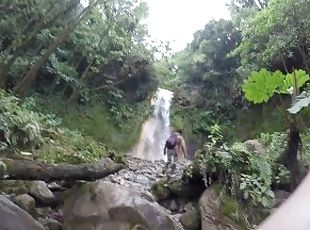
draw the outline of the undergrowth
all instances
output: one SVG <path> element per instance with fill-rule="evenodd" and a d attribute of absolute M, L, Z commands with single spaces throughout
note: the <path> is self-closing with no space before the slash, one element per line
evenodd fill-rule
<path fill-rule="evenodd" d="M 117 103 L 113 102 L 113 104 L 103 103 L 106 99 L 97 98 L 95 103 L 90 101 L 84 104 L 76 105 L 68 105 L 64 102 L 60 102 L 57 97 L 49 98 L 37 97 L 36 100 L 38 103 L 40 111 L 51 111 L 61 117 L 63 126 L 73 130 L 78 130 L 84 136 L 90 137 L 99 142 L 105 143 L 106 146 L 119 152 L 127 152 L 138 142 L 140 135 L 142 126 L 144 122 L 149 116 L 152 110 L 149 101 L 144 101 L 137 103 L 130 104 L 116 99 Z M 49 103 L 45 103 L 47 99 Z"/>
<path fill-rule="evenodd" d="M 25 101 L 21 101 L 16 97 L 1 90 L 0 93 L 0 145 L 1 155 L 8 157 L 14 155 L 18 155 L 24 152 L 31 152 L 34 158 L 57 163 L 61 162 L 78 163 L 92 162 L 103 156 L 116 156 L 115 152 L 110 150 L 103 144 L 94 140 L 94 138 L 83 135 L 80 131 L 72 129 L 64 128 L 61 119 L 52 114 L 44 114 L 36 111 L 36 101 L 32 98 L 26 98 Z"/>

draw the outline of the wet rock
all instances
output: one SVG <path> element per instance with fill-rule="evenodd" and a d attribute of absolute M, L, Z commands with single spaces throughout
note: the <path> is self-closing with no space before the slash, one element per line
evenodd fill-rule
<path fill-rule="evenodd" d="M 23 195 L 19 195 L 14 198 L 15 203 L 21 208 L 26 211 L 30 213 L 34 213 L 33 212 L 35 208 L 35 201 L 33 197 L 32 197 L 27 194 L 21 194 Z"/>
<path fill-rule="evenodd" d="M 110 182 L 102 181 L 89 183 L 72 191 L 65 202 L 64 213 L 64 218 L 65 228 L 69 230 L 100 229 L 108 229 L 106 226 L 111 224 L 123 226 L 140 226 L 142 229 L 157 230 L 169 229 L 174 230 L 174 229 L 181 230 L 182 226 L 172 219 L 168 214 L 161 206 L 154 202 L 152 203 L 141 197 L 141 193 L 136 191 Z M 118 229 L 116 228 L 108 228 L 111 229 Z"/>
<path fill-rule="evenodd" d="M 44 227 L 25 211 L 6 198 L 5 196 L 1 195 L 0 196 L 0 230 L 44 230 Z"/>
<path fill-rule="evenodd" d="M 31 183 L 30 193 L 31 195 L 42 204 L 47 206 L 56 204 L 58 201 L 56 197 L 54 195 L 50 190 L 47 185 L 44 181 L 35 181 Z"/>

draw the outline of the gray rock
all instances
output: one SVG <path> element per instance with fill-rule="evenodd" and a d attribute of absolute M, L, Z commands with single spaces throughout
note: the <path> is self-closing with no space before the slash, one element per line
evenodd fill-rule
<path fill-rule="evenodd" d="M 185 230 L 200 230 L 200 216 L 199 212 L 195 209 L 191 209 L 180 216 L 179 220 L 180 222 L 183 226 Z"/>
<path fill-rule="evenodd" d="M 191 202 L 187 203 L 184 205 L 184 211 L 186 211 L 186 212 L 194 209 L 197 210 L 197 204 L 195 204 Z"/>
<path fill-rule="evenodd" d="M 223 191 L 223 187 L 220 185 L 213 185 L 205 190 L 201 196 L 199 200 L 199 208 L 201 219 L 201 230 L 223 230 L 240 229 L 244 229 L 244 226 L 240 226 L 241 222 L 243 221 L 241 217 L 238 218 L 238 220 L 234 218 L 234 216 L 238 210 L 237 205 L 230 205 L 230 212 L 228 213 L 227 211 L 223 212 L 226 204 L 230 204 L 235 201 L 231 198 L 225 195 Z"/>
<path fill-rule="evenodd" d="M 0 230 L 45 230 L 44 227 L 25 211 L 6 198 L 5 196 L 1 195 L 0 196 Z"/>
<path fill-rule="evenodd" d="M 21 208 L 28 212 L 33 212 L 35 207 L 35 202 L 34 198 L 27 194 L 24 194 L 16 196 L 14 200 L 17 205 Z"/>
<path fill-rule="evenodd" d="M 49 215 L 50 212 L 51 214 L 52 210 L 50 207 L 43 207 L 41 208 L 37 208 L 35 209 L 37 216 L 44 218 Z"/>
<path fill-rule="evenodd" d="M 39 218 L 39 222 L 45 227 L 47 228 L 45 229 L 52 230 L 62 230 L 62 224 L 56 220 L 54 219 L 49 218 L 43 219 L 45 218 Z"/>
<path fill-rule="evenodd" d="M 136 178 L 135 182 L 136 182 L 143 185 L 149 185 L 150 184 L 150 180 L 145 176 L 143 175 L 138 175 Z"/>
<path fill-rule="evenodd" d="M 141 193 L 141 197 L 142 197 L 147 200 L 151 202 L 156 202 L 156 199 L 153 194 L 148 191 L 144 191 Z"/>
<path fill-rule="evenodd" d="M 178 205 L 176 200 L 166 200 L 168 201 L 163 201 L 164 204 L 162 205 L 169 210 L 174 211 L 174 212 L 179 210 Z"/>
<path fill-rule="evenodd" d="M 159 230 L 167 229 L 175 230 L 179 230 L 183 229 L 181 225 L 171 218 L 161 206 L 154 202 L 150 202 L 145 199 L 141 198 L 141 194 L 137 191 L 106 181 L 99 181 L 97 182 L 89 183 L 79 188 L 74 189 L 65 201 L 64 210 L 64 227 L 68 230 L 80 230 L 91 229 L 100 230 L 109 229 L 105 226 L 112 223 L 115 225 L 125 226 L 123 229 L 127 226 L 140 226 L 140 229 Z"/>
<path fill-rule="evenodd" d="M 53 191 L 63 191 L 64 189 L 64 188 L 55 182 L 52 182 L 47 185 L 50 190 Z"/>
<path fill-rule="evenodd" d="M 31 195 L 40 202 L 44 204 L 45 205 L 49 205 L 54 204 L 57 202 L 57 198 L 54 195 L 50 190 L 47 185 L 44 181 L 35 181 L 31 183 L 30 193 Z"/>
<path fill-rule="evenodd" d="M 176 213 L 178 214 L 173 214 L 172 217 L 174 219 L 177 221 L 179 221 L 181 216 L 182 216 L 182 213 Z"/>

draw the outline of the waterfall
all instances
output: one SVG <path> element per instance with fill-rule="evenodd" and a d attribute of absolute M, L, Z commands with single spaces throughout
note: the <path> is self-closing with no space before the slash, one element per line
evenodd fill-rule
<path fill-rule="evenodd" d="M 158 160 L 168 160 L 164 157 L 163 152 L 166 139 L 170 136 L 170 125 L 169 112 L 171 100 L 173 96 L 171 91 L 159 88 L 156 92 L 155 96 L 152 99 L 152 104 L 154 107 L 154 111 L 153 116 L 148 119 L 143 125 L 139 141 L 137 145 L 134 148 L 131 155 L 139 158 L 153 161 Z"/>

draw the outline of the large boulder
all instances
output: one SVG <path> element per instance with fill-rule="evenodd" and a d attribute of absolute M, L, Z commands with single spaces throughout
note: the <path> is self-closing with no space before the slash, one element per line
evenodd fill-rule
<path fill-rule="evenodd" d="M 44 230 L 44 227 L 31 216 L 29 214 L 2 195 L 0 195 L 0 230 Z"/>
<path fill-rule="evenodd" d="M 201 218 L 201 230 L 219 230 L 242 229 L 246 229 L 246 224 L 240 216 L 239 210 L 240 210 L 236 201 L 226 195 L 224 190 L 221 185 L 215 185 L 205 190 L 205 191 L 200 198 L 199 203 L 199 207 Z"/>
<path fill-rule="evenodd" d="M 44 181 L 35 181 L 31 183 L 30 194 L 38 201 L 42 204 L 47 206 L 56 204 L 58 201 L 58 200 L 55 196 L 50 190 L 47 185 Z"/>
<path fill-rule="evenodd" d="M 16 196 L 14 199 L 15 203 L 21 208 L 26 211 L 30 213 L 34 211 L 35 207 L 35 202 L 34 198 L 30 196 L 27 194 L 23 194 Z"/>
<path fill-rule="evenodd" d="M 191 209 L 182 214 L 179 219 L 180 222 L 183 226 L 185 230 L 200 230 L 200 215 L 198 211 L 194 208 L 192 209 Z"/>
<path fill-rule="evenodd" d="M 69 230 L 82 230 L 86 229 L 101 230 L 108 229 L 123 230 L 132 229 L 133 226 L 141 227 L 137 229 L 162 230 L 164 229 L 179 230 L 183 229 L 181 225 L 171 218 L 163 208 L 155 202 L 151 202 L 141 197 L 141 193 L 138 191 L 106 181 L 99 181 L 86 184 L 71 191 L 68 197 L 65 201 L 64 210 L 64 220 L 65 228 Z"/>

